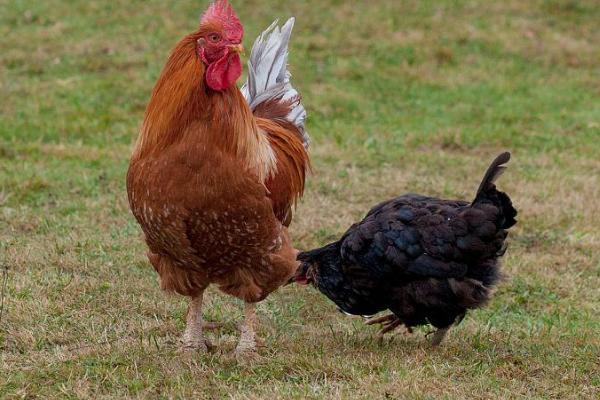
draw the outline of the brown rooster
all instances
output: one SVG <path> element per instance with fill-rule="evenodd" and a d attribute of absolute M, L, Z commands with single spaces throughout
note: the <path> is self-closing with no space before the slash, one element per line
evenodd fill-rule
<path fill-rule="evenodd" d="M 309 163 L 307 151 L 308 137 L 304 130 L 305 110 L 295 89 L 291 86 L 287 63 L 287 47 L 294 21 L 290 19 L 280 30 L 274 22 L 257 40 L 250 55 L 248 80 L 241 90 L 235 85 L 242 71 L 239 53 L 242 49 L 243 27 L 227 0 L 212 3 L 202 16 L 199 28 L 182 39 L 172 51 L 154 88 L 131 160 L 127 176 L 127 188 L 131 210 L 143 230 L 148 248 L 148 258 L 160 276 L 161 288 L 191 297 L 183 340 L 184 349 L 207 350 L 207 345 L 202 334 L 202 300 L 205 289 L 211 284 L 217 285 L 220 290 L 245 301 L 245 318 L 236 352 L 237 356 L 256 352 L 256 327 L 255 304 L 289 280 L 297 268 L 296 255 L 286 228 L 291 220 L 291 208 L 303 192 L 305 176 Z"/>

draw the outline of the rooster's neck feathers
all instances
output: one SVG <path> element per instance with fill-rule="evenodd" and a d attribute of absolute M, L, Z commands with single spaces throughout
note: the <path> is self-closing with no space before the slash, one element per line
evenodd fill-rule
<path fill-rule="evenodd" d="M 233 87 L 221 92 L 216 92 L 207 88 L 204 79 L 205 68 L 196 53 L 196 37 L 192 34 L 182 40 L 172 52 L 154 88 L 134 151 L 133 158 L 138 159 L 159 154 L 168 147 L 187 139 L 194 143 L 200 142 L 209 146 L 215 146 L 238 157 L 247 169 L 254 172 L 263 183 L 275 172 L 275 157 L 267 138 L 259 131 L 249 106 L 237 87 Z"/>
<path fill-rule="evenodd" d="M 204 85 L 203 79 L 204 67 L 195 54 L 195 44 L 193 38 L 187 36 L 174 48 L 153 90 L 150 101 L 147 106 L 145 116 L 134 152 L 134 158 L 140 158 L 160 151 L 167 147 L 180 137 L 183 130 L 191 123 L 195 113 L 195 108 L 204 101 L 192 101 L 204 96 L 204 90 L 200 90 Z"/>

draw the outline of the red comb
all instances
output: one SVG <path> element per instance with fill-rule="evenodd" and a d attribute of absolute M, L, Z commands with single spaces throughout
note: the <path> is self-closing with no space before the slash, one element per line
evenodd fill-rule
<path fill-rule="evenodd" d="M 222 25 L 222 27 L 227 37 L 230 41 L 239 42 L 242 40 L 243 34 L 243 27 L 238 17 L 232 7 L 227 0 L 217 0 L 209 6 L 209 7 L 203 14 L 200 21 L 201 25 L 214 23 Z"/>

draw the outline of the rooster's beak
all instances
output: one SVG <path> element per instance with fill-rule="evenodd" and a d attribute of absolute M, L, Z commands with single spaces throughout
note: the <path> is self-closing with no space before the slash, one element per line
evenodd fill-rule
<path fill-rule="evenodd" d="M 244 48 L 242 44 L 231 44 L 233 45 L 229 45 L 229 49 L 236 53 L 241 54 L 245 53 L 244 52 Z"/>

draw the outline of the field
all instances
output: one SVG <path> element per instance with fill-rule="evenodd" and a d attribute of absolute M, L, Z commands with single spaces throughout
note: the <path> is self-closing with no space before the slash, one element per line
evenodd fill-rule
<path fill-rule="evenodd" d="M 504 262 L 505 277 L 489 307 L 469 314 L 439 349 L 429 349 L 422 329 L 411 336 L 397 335 L 380 345 L 360 318 L 346 317 L 312 288 L 287 286 L 259 305 L 260 332 L 268 345 L 254 364 L 238 364 L 233 356 L 242 304 L 211 289 L 204 317 L 227 322 L 223 330 L 208 335 L 218 347 L 209 356 L 185 357 L 178 352 L 178 338 L 184 327 L 185 299 L 160 292 L 155 273 L 147 261 L 140 231 L 128 209 L 124 181 L 130 153 L 151 89 L 170 49 L 179 38 L 195 28 L 206 1 L 0 1 L 0 286 L 3 302 L 0 318 L 0 398 L 311 398 L 418 399 L 441 398 L 598 398 L 600 391 L 600 83 L 600 4 L 597 0 L 419 1 L 233 1 L 246 29 L 245 47 L 275 18 L 298 17 L 290 52 L 291 71 L 308 109 L 314 170 L 291 229 L 296 247 L 307 250 L 336 238 L 378 201 L 409 191 L 470 200 L 488 163 L 502 150 L 511 149 L 514 158 L 498 185 L 510 194 L 520 212 Z"/>

